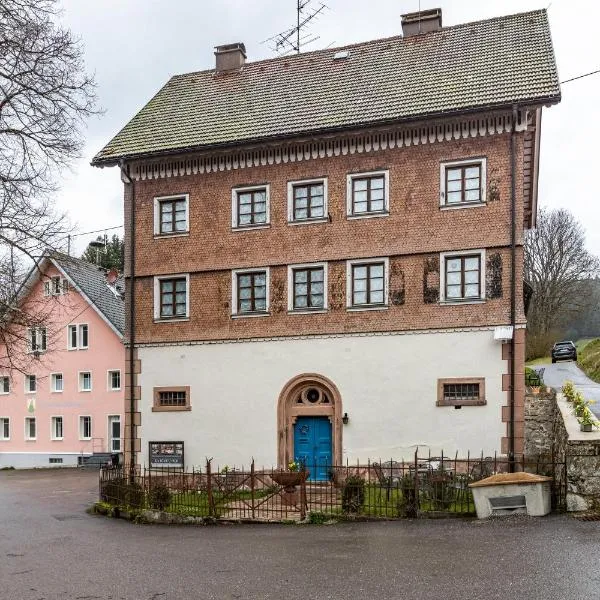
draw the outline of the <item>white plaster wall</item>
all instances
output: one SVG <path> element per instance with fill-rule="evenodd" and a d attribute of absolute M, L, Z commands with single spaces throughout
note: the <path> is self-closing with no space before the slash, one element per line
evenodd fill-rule
<path fill-rule="evenodd" d="M 77 467 L 79 456 L 89 456 L 89 454 L 63 453 L 25 452 L 0 452 L 0 468 L 7 468 L 11 467 L 17 469 L 44 468 Z M 55 458 L 62 458 L 64 462 L 56 464 L 49 462 L 50 457 Z"/>
<path fill-rule="evenodd" d="M 458 454 L 492 455 L 500 449 L 500 439 L 505 433 L 505 426 L 501 421 L 501 405 L 506 402 L 506 392 L 501 392 L 501 376 L 507 364 L 501 358 L 501 343 L 493 340 L 492 329 L 395 335 L 343 336 L 333 338 L 151 347 L 140 348 L 142 425 L 139 429 L 142 445 L 141 462 L 148 464 L 148 441 L 185 441 L 185 467 L 202 466 L 207 457 L 213 457 L 216 465 L 247 465 L 254 456 L 257 466 L 271 466 L 277 461 L 277 402 L 280 391 L 289 380 L 302 373 L 313 372 L 326 376 L 338 386 L 350 423 L 343 427 L 343 460 L 391 459 L 411 458 L 417 446 L 424 452 Z M 487 405 L 457 408 L 437 406 L 437 379 L 444 377 L 484 377 Z M 192 410 L 188 412 L 151 412 L 153 386 L 190 386 Z"/>

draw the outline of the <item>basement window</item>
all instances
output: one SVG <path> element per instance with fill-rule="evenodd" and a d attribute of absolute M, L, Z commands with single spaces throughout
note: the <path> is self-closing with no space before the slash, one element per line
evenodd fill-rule
<path fill-rule="evenodd" d="M 155 387 L 153 391 L 153 398 L 154 400 L 152 410 L 153 412 L 170 411 L 184 411 L 191 410 L 190 399 L 190 386 L 175 386 L 173 387 Z"/>
<path fill-rule="evenodd" d="M 486 404 L 485 393 L 485 378 L 449 378 L 447 379 L 438 379 L 438 391 L 437 406 L 478 406 Z"/>

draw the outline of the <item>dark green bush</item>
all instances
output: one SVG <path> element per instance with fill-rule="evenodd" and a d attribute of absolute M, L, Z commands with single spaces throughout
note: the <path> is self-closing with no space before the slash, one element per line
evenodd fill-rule
<path fill-rule="evenodd" d="M 397 506 L 398 516 L 409 518 L 417 518 L 419 506 L 416 486 L 415 475 L 406 474 L 401 477 L 399 482 L 399 486 L 401 493 L 399 496 Z"/>
<path fill-rule="evenodd" d="M 102 481 L 100 488 L 100 497 L 102 501 L 107 502 L 113 505 L 122 507 L 127 506 L 134 508 L 139 508 L 143 507 L 144 501 L 144 491 L 141 485 L 136 482 L 131 482 L 125 477 L 119 477 L 108 480 Z"/>
<path fill-rule="evenodd" d="M 165 511 L 170 506 L 172 499 L 172 493 L 165 483 L 161 482 L 152 483 L 149 493 L 149 502 L 150 508 L 162 511 Z"/>
<path fill-rule="evenodd" d="M 342 509 L 344 513 L 357 514 L 361 512 L 365 498 L 365 483 L 364 479 L 357 475 L 351 475 L 345 481 L 342 490 Z"/>

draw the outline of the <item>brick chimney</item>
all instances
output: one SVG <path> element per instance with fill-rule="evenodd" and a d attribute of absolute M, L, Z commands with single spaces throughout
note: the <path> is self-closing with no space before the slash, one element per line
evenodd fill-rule
<path fill-rule="evenodd" d="M 240 42 L 236 43 L 224 45 L 215 47 L 216 67 L 216 72 L 219 73 L 240 70 L 245 63 L 246 53 L 245 45 Z"/>
<path fill-rule="evenodd" d="M 402 24 L 403 36 L 407 37 L 439 30 L 442 28 L 442 8 L 436 8 L 417 12 L 409 13 L 402 15 Z"/>

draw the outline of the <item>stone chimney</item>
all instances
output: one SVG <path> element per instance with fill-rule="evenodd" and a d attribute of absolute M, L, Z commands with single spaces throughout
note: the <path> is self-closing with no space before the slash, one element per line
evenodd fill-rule
<path fill-rule="evenodd" d="M 236 43 L 224 45 L 215 47 L 216 67 L 216 73 L 235 71 L 240 70 L 245 63 L 246 53 L 245 45 L 240 42 Z"/>
<path fill-rule="evenodd" d="M 117 281 L 119 273 L 117 269 L 113 268 L 106 273 L 106 275 L 107 283 L 111 285 L 112 285 Z"/>
<path fill-rule="evenodd" d="M 402 24 L 403 36 L 407 37 L 439 30 L 442 28 L 442 8 L 436 8 L 417 12 L 409 13 L 402 15 Z"/>

